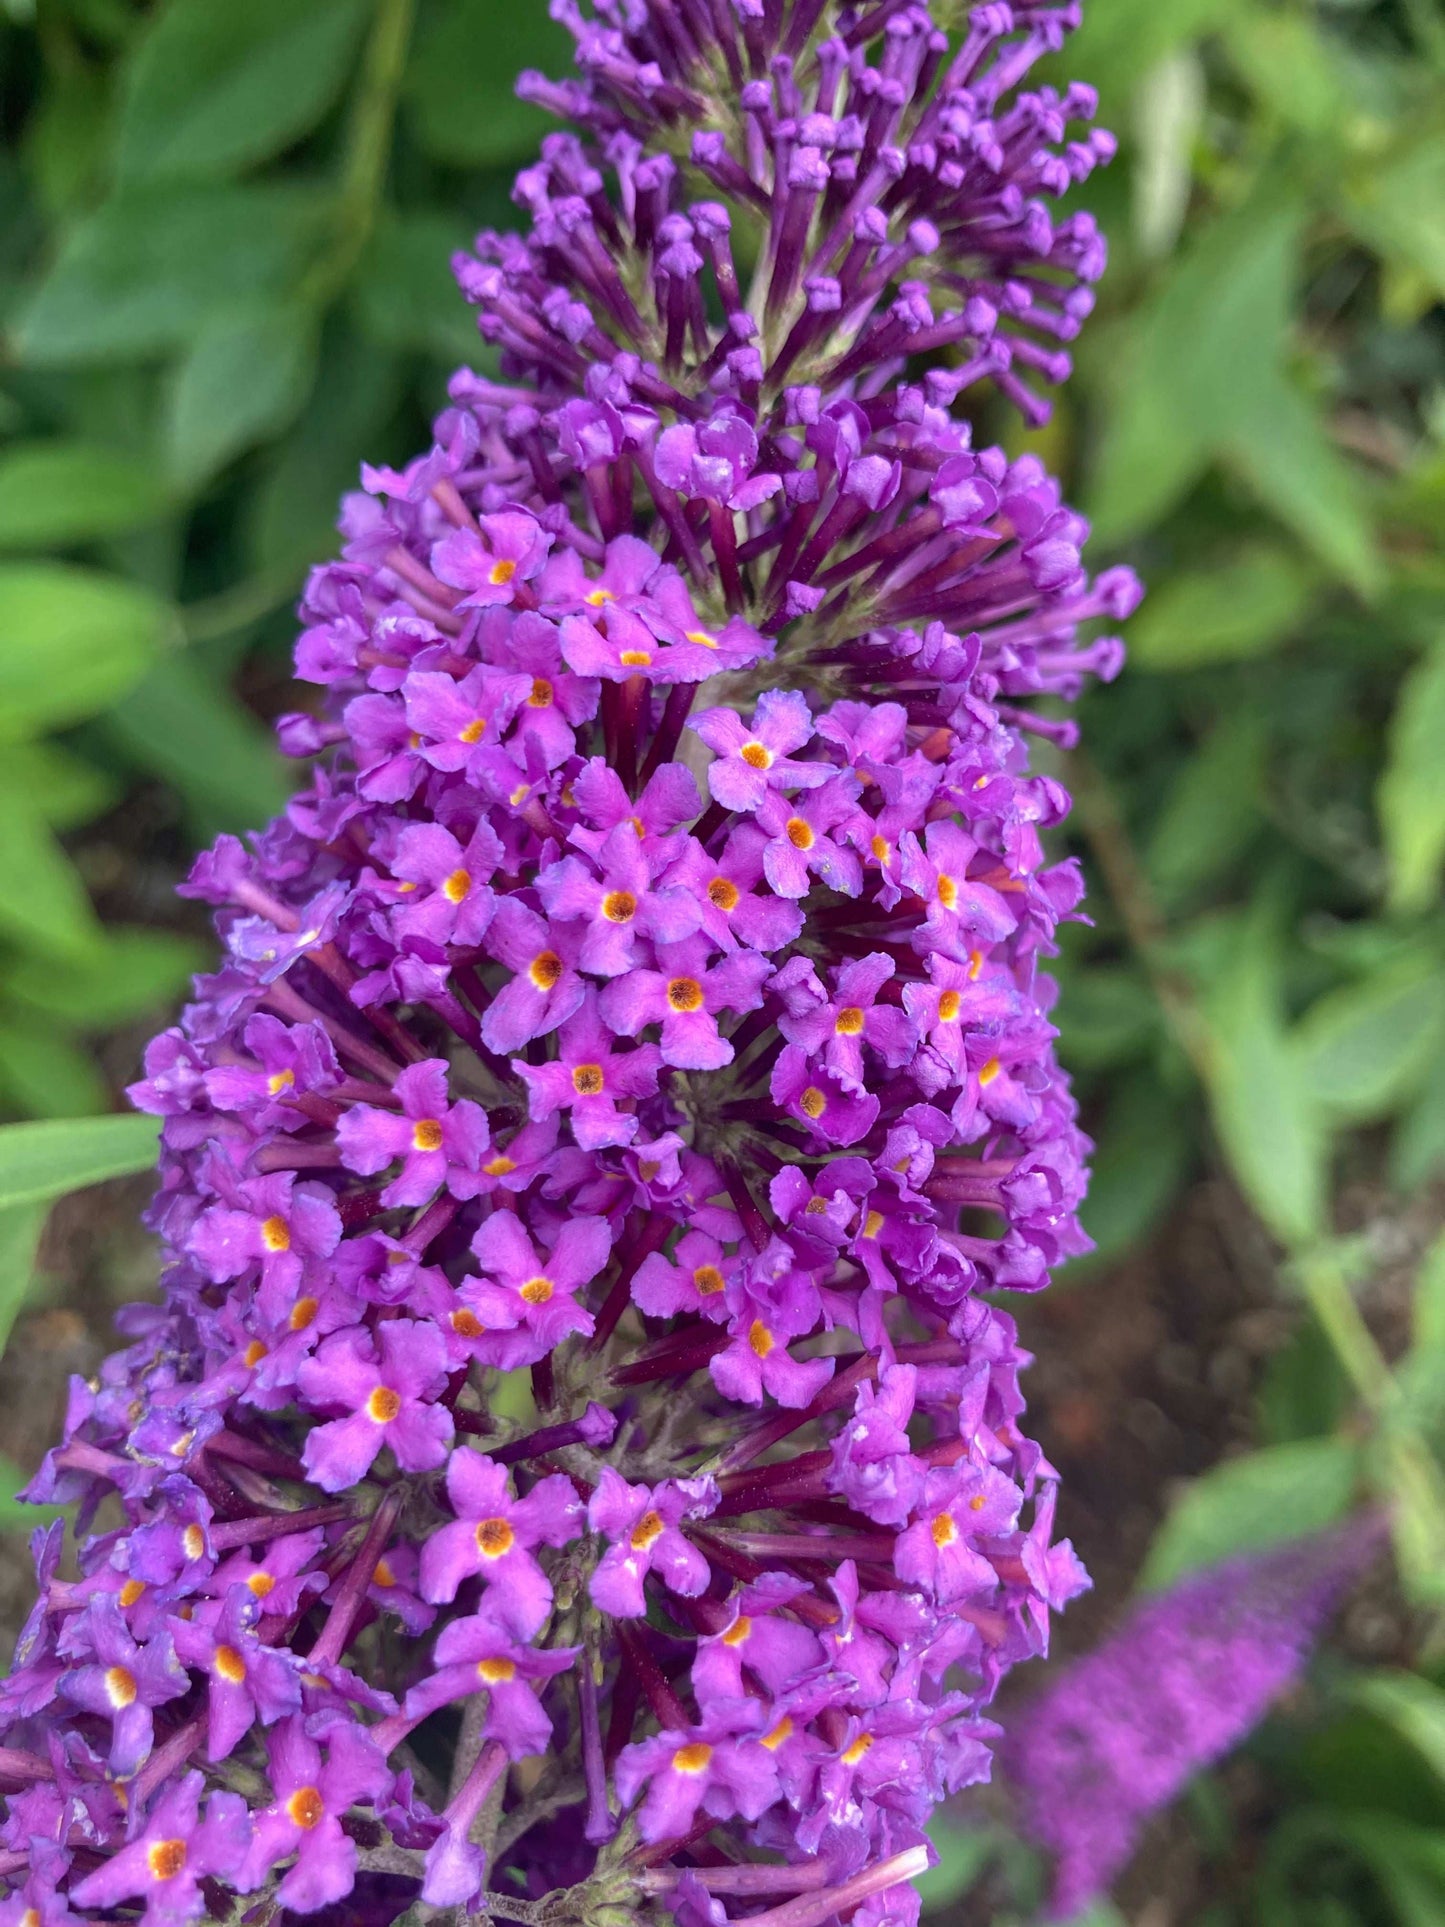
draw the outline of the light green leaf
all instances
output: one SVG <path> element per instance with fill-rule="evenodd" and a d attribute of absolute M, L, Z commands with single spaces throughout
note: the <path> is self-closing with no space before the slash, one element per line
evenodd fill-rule
<path fill-rule="evenodd" d="M 1325 1229 L 1325 1145 L 1321 1119 L 1306 1090 L 1281 1017 L 1277 955 L 1267 932 L 1259 927 L 1243 931 L 1208 987 L 1202 1011 L 1210 1034 L 1208 1085 L 1214 1124 L 1236 1179 L 1266 1225 L 1287 1245 L 1313 1240 Z"/>
<path fill-rule="evenodd" d="M 166 430 L 168 465 L 178 485 L 192 489 L 208 478 L 231 458 L 285 428 L 305 400 L 316 362 L 315 318 L 297 307 L 247 308 L 212 318 L 198 333 L 177 369 Z"/>
<path fill-rule="evenodd" d="M 104 1110 L 109 1102 L 109 1089 L 90 1053 L 62 1034 L 8 1014 L 0 1017 L 0 1083 L 14 1108 L 34 1118 L 88 1117 Z"/>
<path fill-rule="evenodd" d="M 267 731 L 203 670 L 193 651 L 168 661 L 163 670 L 151 676 L 105 719 L 104 732 L 143 768 L 173 782 L 208 829 L 248 830 L 280 811 L 289 793 L 281 759 Z"/>
<path fill-rule="evenodd" d="M 50 562 L 0 564 L 0 743 L 26 737 L 41 729 L 74 722 L 100 711 L 138 684 L 174 631 L 174 617 L 163 602 L 139 585 L 95 572 Z"/>
<path fill-rule="evenodd" d="M 20 945 L 42 953 L 85 954 L 101 946 L 103 935 L 78 872 L 29 800 L 0 782 L 0 931 Z"/>
<path fill-rule="evenodd" d="M 1418 1088 L 1445 1033 L 1445 976 L 1434 958 L 1424 957 L 1405 967 L 1342 987 L 1318 1000 L 1297 1025 L 1293 1040 L 1306 1096 L 1338 1117 L 1361 1121 L 1387 1115 Z"/>
<path fill-rule="evenodd" d="M 54 262 L 14 321 L 13 352 L 31 367 L 56 367 L 144 358 L 188 347 L 197 330 L 212 316 L 254 306 L 294 285 L 313 256 L 327 210 L 327 201 L 310 188 L 274 183 L 260 186 L 135 189 L 108 201 L 69 231 Z"/>
<path fill-rule="evenodd" d="M 1335 1816 L 1333 1835 L 1350 1843 L 1370 1867 L 1395 1916 L 1399 1927 L 1438 1927 L 1445 1914 L 1445 1838 L 1438 1830 L 1407 1824 L 1388 1815 L 1365 1812 Z"/>
<path fill-rule="evenodd" d="M 1390 869 L 1390 902 L 1397 911 L 1414 912 L 1427 908 L 1436 895 L 1445 858 L 1445 780 L 1441 773 L 1445 747 L 1445 643 L 1436 643 L 1404 680 L 1391 721 L 1386 764 L 1377 792 L 1377 803 Z"/>
<path fill-rule="evenodd" d="M 5 996 L 70 1029 L 101 1032 L 163 1008 L 182 991 L 190 974 L 207 967 L 211 955 L 206 946 L 170 932 L 143 928 L 107 925 L 102 948 L 82 960 L 63 964 L 59 959 L 19 958 L 6 970 Z"/>
<path fill-rule="evenodd" d="M 1253 545 L 1212 567 L 1168 576 L 1158 591 L 1148 597 L 1128 629 L 1131 666 L 1172 671 L 1257 655 L 1290 633 L 1311 601 L 1313 574 L 1297 559 L 1281 548 Z"/>
<path fill-rule="evenodd" d="M 0 1126 L 0 1210 L 48 1201 L 95 1183 L 148 1170 L 155 1162 L 160 1121 L 141 1115 L 116 1115 L 67 1121 L 49 1120 Z"/>
<path fill-rule="evenodd" d="M 5 1351 L 12 1328 L 30 1288 L 36 1255 L 48 1208 L 43 1202 L 0 1208 L 0 1355 Z"/>
<path fill-rule="evenodd" d="M 1108 0 L 1108 4 L 1086 9 L 1082 27 L 1069 44 L 1069 59 L 1074 71 L 1088 74 L 1100 87 L 1113 111 L 1113 125 L 1129 94 L 1155 65 L 1177 48 L 1218 28 L 1249 0 L 1146 0 Z"/>
<path fill-rule="evenodd" d="M 452 0 L 418 44 L 407 74 L 406 95 L 410 123 L 418 143 L 435 158 L 472 168 L 526 157 L 553 123 L 545 113 L 516 99 L 515 77 L 526 68 L 540 69 L 553 76 L 569 72 L 573 59 L 573 42 L 540 6 L 499 4 L 499 0 Z"/>
<path fill-rule="evenodd" d="M 1256 1551 L 1326 1528 L 1344 1515 L 1351 1505 L 1360 1464 L 1357 1446 L 1344 1439 L 1326 1438 L 1275 1446 L 1223 1463 L 1190 1485 L 1172 1507 L 1151 1546 L 1139 1582 L 1145 1590 L 1164 1590 L 1187 1574 L 1239 1554 Z"/>
<path fill-rule="evenodd" d="M 168 0 L 138 44 L 124 87 L 116 165 L 121 182 L 210 179 L 242 170 L 282 150 L 314 126 L 335 100 L 347 75 L 368 9 L 367 0 L 248 0 L 241 4 L 218 4 L 218 0 Z"/>
<path fill-rule="evenodd" d="M 976 1882 L 996 1850 L 996 1838 L 987 1828 L 962 1826 L 942 1817 L 931 1824 L 930 1837 L 939 1857 L 938 1862 L 914 1882 L 926 1914 L 942 1909 L 962 1898 Z"/>
<path fill-rule="evenodd" d="M 35 741 L 5 744 L 4 767 L 10 786 L 31 800 L 51 828 L 63 833 L 93 820 L 114 804 L 119 794 L 115 779 L 51 742 Z"/>
<path fill-rule="evenodd" d="M 1152 1076 L 1135 1075 L 1115 1087 L 1092 1164 L 1092 1180 L 1080 1218 L 1096 1249 L 1077 1262 L 1079 1267 L 1108 1261 L 1133 1247 L 1158 1219 L 1176 1194 L 1191 1158 L 1189 1119 Z"/>
<path fill-rule="evenodd" d="M 1226 426 L 1216 444 L 1226 462 L 1258 495 L 1262 508 L 1294 531 L 1325 567 L 1366 597 L 1379 589 L 1382 574 L 1357 475 L 1325 431 L 1317 406 L 1281 374 L 1249 386 L 1252 398 L 1250 408 Z"/>
<path fill-rule="evenodd" d="M 383 219 L 359 268 L 355 286 L 356 320 L 371 338 L 387 348 L 426 352 L 450 365 L 462 360 L 474 366 L 492 352 L 478 334 L 475 310 L 461 297 L 449 264 L 456 249 L 469 245 L 475 225 L 438 213 L 388 215 Z"/>
<path fill-rule="evenodd" d="M 1147 872 L 1162 902 L 1171 907 L 1225 872 L 1247 849 L 1261 825 L 1268 734 L 1263 718 L 1254 710 L 1243 708 L 1225 714 L 1202 745 L 1185 760 L 1179 775 L 1164 798 L 1145 847 Z"/>
<path fill-rule="evenodd" d="M 1197 49 L 1180 47 L 1164 55 L 1142 81 L 1136 93 L 1133 118 L 1138 152 L 1132 175 L 1134 232 L 1140 253 L 1151 260 L 1171 252 L 1179 237 L 1191 197 L 1193 149 L 1205 115 L 1206 89 L 1203 64 Z"/>
<path fill-rule="evenodd" d="M 1433 131 L 1390 163 L 1365 170 L 1348 181 L 1342 211 L 1360 237 L 1376 250 L 1400 258 L 1421 273 L 1437 295 L 1445 294 L 1445 226 L 1440 217 L 1445 201 L 1445 134 Z"/>
<path fill-rule="evenodd" d="M 1445 1232 L 1435 1239 L 1422 1260 L 1416 1286 L 1413 1317 L 1413 1339 L 1415 1348 L 1439 1350 L 1445 1355 Z"/>
<path fill-rule="evenodd" d="M 1257 98 L 1287 123 L 1312 134 L 1327 134 L 1338 128 L 1353 106 L 1343 70 L 1334 56 L 1330 38 L 1318 25 L 1304 16 L 1245 6 L 1230 21 L 1226 35 L 1227 48 Z"/>
<path fill-rule="evenodd" d="M 123 533 L 161 518 L 167 506 L 166 492 L 158 477 L 140 460 L 114 449 L 58 440 L 8 446 L 0 455 L 0 550 L 75 543 Z"/>

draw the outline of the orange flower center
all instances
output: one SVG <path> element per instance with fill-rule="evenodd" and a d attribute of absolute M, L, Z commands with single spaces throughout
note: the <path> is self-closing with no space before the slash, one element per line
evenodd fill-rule
<path fill-rule="evenodd" d="M 286 1811 L 294 1824 L 307 1832 L 314 1828 L 324 1816 L 325 1808 L 318 1787 L 306 1786 L 295 1791 L 286 1802 Z"/>
<path fill-rule="evenodd" d="M 111 1706 L 118 1711 L 126 1709 L 136 1701 L 138 1689 L 134 1675 L 124 1666 L 116 1665 L 109 1668 L 104 1675 L 104 1689 Z"/>
<path fill-rule="evenodd" d="M 700 1295 L 710 1296 L 720 1293 L 725 1289 L 725 1280 L 719 1268 L 712 1265 L 705 1264 L 695 1268 L 693 1274 L 694 1287 Z"/>
<path fill-rule="evenodd" d="M 957 1525 L 950 1514 L 945 1512 L 935 1516 L 931 1523 L 930 1530 L 933 1541 L 936 1547 L 943 1549 L 954 1543 L 959 1537 Z"/>
<path fill-rule="evenodd" d="M 118 1595 L 119 1604 L 124 1609 L 128 1609 L 139 1601 L 146 1589 L 145 1584 L 135 1579 L 128 1579 L 121 1588 Z"/>
<path fill-rule="evenodd" d="M 668 983 L 667 1000 L 672 1010 L 685 1014 L 697 1011 L 704 1004 L 704 994 L 701 986 L 696 980 L 689 978 L 677 978 Z"/>
<path fill-rule="evenodd" d="M 228 1683 L 239 1684 L 246 1678 L 246 1666 L 241 1654 L 229 1645 L 219 1645 L 216 1649 L 213 1662 L 216 1673 Z"/>
<path fill-rule="evenodd" d="M 552 951 L 545 950 L 534 958 L 528 968 L 528 976 L 535 987 L 545 992 L 554 987 L 563 973 L 564 967 L 561 959 Z"/>
<path fill-rule="evenodd" d="M 396 1418 L 402 1408 L 402 1400 L 399 1393 L 387 1386 L 377 1386 L 368 1397 L 365 1409 L 368 1417 L 377 1424 L 388 1424 Z"/>
<path fill-rule="evenodd" d="M 637 900 L 631 892 L 619 889 L 610 892 L 603 898 L 602 911 L 606 919 L 616 924 L 624 924 L 632 920 L 637 911 Z"/>
<path fill-rule="evenodd" d="M 815 834 L 811 826 L 803 818 L 794 816 L 786 822 L 785 832 L 791 844 L 800 851 L 805 852 L 811 849 L 815 842 Z"/>
<path fill-rule="evenodd" d="M 752 1628 L 752 1619 L 742 1614 L 721 1636 L 723 1644 L 730 1647 L 739 1647 L 749 1638 Z"/>
<path fill-rule="evenodd" d="M 468 895 L 472 887 L 472 879 L 469 872 L 464 868 L 458 868 L 447 877 L 442 886 L 442 893 L 452 904 L 460 904 Z"/>
<path fill-rule="evenodd" d="M 463 743 L 469 745 L 475 745 L 481 738 L 485 731 L 486 723 L 484 718 L 476 718 L 465 726 L 460 733 L 459 740 Z"/>
<path fill-rule="evenodd" d="M 481 1680 L 488 1685 L 511 1682 L 515 1677 L 516 1671 L 515 1663 L 508 1659 L 499 1657 L 484 1659 L 478 1662 L 476 1671 Z"/>
<path fill-rule="evenodd" d="M 425 1118 L 416 1121 L 412 1133 L 412 1142 L 415 1150 L 422 1153 L 432 1153 L 441 1149 L 443 1141 L 443 1127 L 438 1119 Z"/>
<path fill-rule="evenodd" d="M 1002 1069 L 1000 1061 L 997 1057 L 992 1057 L 979 1069 L 978 1080 L 981 1088 L 986 1088 L 1000 1076 Z"/>
<path fill-rule="evenodd" d="M 283 1253 L 289 1250 L 291 1243 L 289 1227 L 285 1218 L 279 1215 L 273 1215 L 265 1220 L 261 1227 L 261 1238 L 266 1251 L 273 1253 Z"/>
<path fill-rule="evenodd" d="M 656 1510 L 649 1510 L 641 1518 L 631 1534 L 630 1543 L 632 1550 L 641 1552 L 647 1550 L 661 1535 L 665 1528 L 661 1515 Z"/>
<path fill-rule="evenodd" d="M 526 1303 L 536 1306 L 540 1306 L 548 1303 L 554 1294 L 554 1283 L 546 1276 L 536 1276 L 525 1283 L 520 1289 L 520 1295 Z"/>
<path fill-rule="evenodd" d="M 506 1518 L 492 1517 L 479 1522 L 476 1528 L 475 1537 L 478 1550 L 487 1558 L 500 1558 L 510 1550 L 515 1542 L 515 1533 Z"/>
<path fill-rule="evenodd" d="M 843 1009 L 839 1012 L 835 1022 L 835 1029 L 838 1035 L 855 1036 L 863 1031 L 865 1019 L 865 1013 L 860 1007 L 850 1006 Z"/>
<path fill-rule="evenodd" d="M 826 1107 L 826 1097 L 822 1090 L 814 1086 L 807 1086 L 798 1098 L 799 1106 L 806 1116 L 814 1120 L 819 1119 Z"/>
<path fill-rule="evenodd" d="M 154 1842 L 147 1848 L 146 1859 L 150 1873 L 158 1881 L 168 1881 L 174 1879 L 182 1870 L 186 1863 L 187 1854 L 185 1840 L 174 1838 Z"/>
<path fill-rule="evenodd" d="M 307 1329 L 313 1321 L 319 1308 L 319 1301 L 315 1296 L 307 1295 L 299 1299 L 293 1307 L 288 1319 L 289 1328 L 295 1333 Z"/>
<path fill-rule="evenodd" d="M 758 741 L 749 741 L 742 746 L 739 752 L 741 759 L 752 768 L 762 771 L 768 769 L 774 761 L 771 752 Z"/>
<path fill-rule="evenodd" d="M 942 993 L 939 1000 L 938 1015 L 941 1022 L 952 1022 L 957 1019 L 961 1006 L 961 995 L 957 990 L 949 989 Z"/>
<path fill-rule="evenodd" d="M 844 1764 L 851 1766 L 858 1764 L 866 1755 L 874 1743 L 873 1735 L 861 1734 L 843 1753 L 841 1757 Z"/>
<path fill-rule="evenodd" d="M 489 574 L 489 582 L 495 586 L 505 586 L 512 581 L 516 573 L 516 562 L 509 558 L 499 558 L 494 562 Z"/>
<path fill-rule="evenodd" d="M 713 906 L 728 914 L 736 907 L 740 894 L 738 887 L 728 877 L 716 876 L 707 887 L 707 897 Z"/>
<path fill-rule="evenodd" d="M 574 1089 L 579 1096 L 591 1096 L 601 1094 L 604 1084 L 604 1076 L 601 1066 L 597 1064 L 581 1064 L 573 1068 L 572 1078 Z"/>
<path fill-rule="evenodd" d="M 775 1343 L 772 1333 L 760 1320 L 754 1320 L 749 1331 L 749 1346 L 759 1358 L 768 1357 Z"/>
<path fill-rule="evenodd" d="M 689 1775 L 697 1775 L 705 1771 L 710 1762 L 713 1751 L 712 1746 L 699 1742 L 691 1742 L 680 1747 L 674 1755 L 672 1764 L 676 1771 Z"/>
<path fill-rule="evenodd" d="M 467 1338 L 475 1338 L 484 1335 L 485 1329 L 471 1309 L 462 1308 L 451 1313 L 449 1321 L 453 1330 L 457 1335 Z"/>

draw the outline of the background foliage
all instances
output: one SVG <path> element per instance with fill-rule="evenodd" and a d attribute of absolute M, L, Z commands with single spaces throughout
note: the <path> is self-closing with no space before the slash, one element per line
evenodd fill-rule
<path fill-rule="evenodd" d="M 1408 1644 L 1389 1670 L 1326 1654 L 1309 1694 L 1254 1743 L 1266 1819 L 1245 1826 L 1222 1782 L 1201 1781 L 1184 1821 L 1222 1877 L 1153 1918 L 1308 1927 L 1445 1920 L 1445 1503 L 1437 1453 L 1445 1437 L 1445 556 L 1445 14 L 1427 0 L 1097 0 L 1066 61 L 1099 88 L 1122 155 L 1088 190 L 1113 242 L 1113 266 L 1066 399 L 1033 436 L 1000 414 L 980 431 L 1041 452 L 1095 519 L 1095 563 L 1126 554 L 1150 582 L 1124 681 L 1085 704 L 1085 751 L 1063 758 L 1097 922 L 1077 929 L 1063 965 L 1062 1026 L 1100 1148 L 1089 1222 L 1100 1249 L 1059 1287 L 1085 1296 L 1123 1260 L 1168 1246 L 1180 1199 L 1202 1182 L 1225 1186 L 1240 1224 L 1263 1227 L 1285 1320 L 1249 1426 L 1254 1445 L 1177 1496 L 1137 1580 L 1149 1588 L 1226 1553 L 1326 1523 L 1369 1494 L 1392 1502 Z M 206 948 L 168 888 L 196 842 L 271 814 L 285 786 L 262 719 L 285 705 L 292 605 L 305 564 L 330 552 L 335 501 L 365 458 L 401 460 L 421 444 L 452 365 L 485 358 L 446 262 L 477 226 L 510 222 L 509 181 L 544 125 L 509 93 L 518 67 L 561 68 L 565 44 L 539 0 L 2 0 L 0 14 L 0 740 L 0 1101 L 25 1127 L 0 1133 L 0 1337 L 21 1305 L 47 1204 L 64 1190 L 148 1164 L 150 1125 L 104 1114 Z M 1039 1872 L 1001 1822 L 963 1814 L 947 1834 L 930 1902 L 958 1919 L 1026 1919 Z"/>

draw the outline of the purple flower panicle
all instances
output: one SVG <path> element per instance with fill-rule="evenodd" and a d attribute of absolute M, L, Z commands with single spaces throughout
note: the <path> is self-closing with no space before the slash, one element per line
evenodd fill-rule
<path fill-rule="evenodd" d="M 125 1347 L 82 1384 L 31 1495 L 81 1503 L 73 1578 L 53 1530 L 36 1538 L 40 1596 L 0 1699 L 0 1874 L 44 1922 L 143 1908 L 146 1921 L 457 1906 L 571 1890 L 569 1919 L 910 1927 L 933 1805 L 990 1770 L 992 1696 L 1086 1577 L 1053 1529 L 1054 1473 L 1022 1431 L 1015 1326 L 994 1293 L 1039 1288 L 1076 1251 L 1088 1145 L 1055 1055 L 1045 963 L 1082 893 L 1077 869 L 1043 850 L 1069 799 L 1028 767 L 1029 734 L 1071 735 L 1033 706 L 1116 672 L 1133 577 L 1083 568 L 1085 526 L 1035 459 L 977 447 L 958 398 L 989 384 L 1037 419 L 1104 263 L 1092 221 L 1048 205 L 1110 153 L 1086 87 L 1028 89 L 1028 69 L 1077 23 L 1072 4 L 976 4 L 951 42 L 923 4 L 789 0 L 553 0 L 577 42 L 577 76 L 522 88 L 570 122 L 517 181 L 527 235 L 486 234 L 455 265 L 497 372 L 457 371 L 431 448 L 403 470 L 367 467 L 341 512 L 342 552 L 308 580 L 296 666 L 314 709 L 282 721 L 282 744 L 315 766 L 284 814 L 246 844 L 223 838 L 186 887 L 213 905 L 224 959 L 147 1058 L 133 1101 L 162 1119 L 160 1181 L 148 1218 L 166 1253 L 162 1304 L 124 1314 Z"/>

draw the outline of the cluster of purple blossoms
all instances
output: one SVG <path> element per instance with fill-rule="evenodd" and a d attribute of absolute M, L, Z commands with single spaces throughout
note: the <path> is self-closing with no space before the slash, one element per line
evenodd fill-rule
<path fill-rule="evenodd" d="M 1082 886 L 1040 843 L 1069 800 L 1028 766 L 1027 733 L 1070 739 L 1055 707 L 1120 660 L 1103 626 L 1138 598 L 1128 572 L 1085 575 L 1081 523 L 1036 460 L 975 448 L 959 396 L 988 383 L 1036 413 L 1030 381 L 1060 379 L 1104 252 L 1090 219 L 1045 207 L 1109 153 L 1086 89 L 1018 91 L 1078 12 L 1035 0 L 951 7 L 952 36 L 910 0 L 594 0 L 552 0 L 576 37 L 580 79 L 522 84 L 582 131 L 551 136 L 516 187 L 531 233 L 485 237 L 456 267 L 501 375 L 457 374 L 431 450 L 404 470 L 370 469 L 342 512 L 343 553 L 309 580 L 296 667 L 324 700 L 280 725 L 311 782 L 250 847 L 222 838 L 185 887 L 214 906 L 226 961 L 148 1054 L 135 1102 L 164 1120 L 153 1224 L 166 1249 L 163 1303 L 125 1313 L 126 1348 L 83 1384 L 31 1496 L 78 1503 L 84 1539 L 62 1578 L 60 1528 L 37 1537 L 40 1595 L 0 1702 L 7 1921 L 269 1919 L 346 1900 L 349 1919 L 463 1910 L 592 1926 L 672 1917 L 690 1927 L 911 1923 L 933 1805 L 989 1772 L 992 1695 L 1085 1579 L 1067 1543 L 1052 1543 L 1055 1474 L 1021 1429 L 1016 1328 L 990 1294 L 1038 1288 L 1075 1251 L 1087 1145 L 1054 1054 L 1045 959 Z"/>

